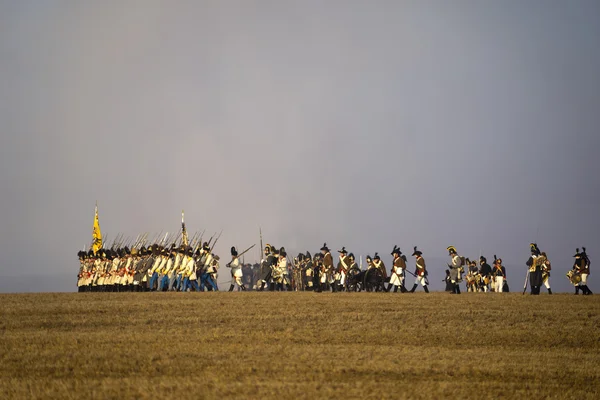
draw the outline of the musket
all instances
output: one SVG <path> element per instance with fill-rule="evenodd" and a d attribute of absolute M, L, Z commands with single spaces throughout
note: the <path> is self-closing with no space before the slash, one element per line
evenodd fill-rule
<path fill-rule="evenodd" d="M 201 245 L 202 243 L 203 236 L 204 234 L 206 229 L 204 229 L 200 235 L 199 242 Z"/>
<path fill-rule="evenodd" d="M 119 238 L 121 234 L 119 232 L 116 237 L 113 241 L 110 247 L 111 250 L 114 249 L 117 239 Z"/>
<path fill-rule="evenodd" d="M 162 231 L 163 233 L 162 229 L 159 234 L 155 236 L 151 244 L 159 244 L 157 243 L 160 238 L 161 236 L 162 238 Z"/>
<path fill-rule="evenodd" d="M 166 232 L 164 238 L 161 242 L 161 244 L 163 247 L 166 243 L 167 238 L 169 234 L 170 233 Z"/>
<path fill-rule="evenodd" d="M 262 230 L 259 226 L 260 242 L 260 247 L 261 245 L 260 254 L 260 258 L 262 261 L 263 257 L 263 253 L 264 249 L 263 245 Z"/>
<path fill-rule="evenodd" d="M 254 244 L 248 248 L 241 253 L 235 258 L 239 258 L 238 259 L 242 256 L 247 252 L 256 246 Z M 225 265 L 228 267 L 230 267 L 231 263 L 232 262 L 230 262 Z M 216 244 L 216 241 L 215 242 Z"/>
<path fill-rule="evenodd" d="M 207 244 L 208 244 L 209 248 L 211 244 L 213 239 L 216 234 L 216 231 L 215 234 L 212 235 Z"/>
<path fill-rule="evenodd" d="M 215 240 L 212 246 L 211 247 L 210 253 L 211 252 L 212 254 L 212 251 L 216 245 L 216 244 L 221 236 L 223 231 L 222 229 L 219 234 Z"/>

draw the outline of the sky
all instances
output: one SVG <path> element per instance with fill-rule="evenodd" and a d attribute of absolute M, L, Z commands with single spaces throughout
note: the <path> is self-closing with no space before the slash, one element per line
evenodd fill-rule
<path fill-rule="evenodd" d="M 358 256 L 378 252 L 389 266 L 394 244 L 409 256 L 417 244 L 429 265 L 432 289 L 441 290 L 449 244 L 465 257 L 503 257 L 511 290 L 521 290 L 531 241 L 536 241 L 553 263 L 552 286 L 555 291 L 573 291 L 564 275 L 572 265 L 576 247 L 585 246 L 592 261 L 600 251 L 600 184 L 597 154 L 600 147 L 600 3 L 596 1 L 529 0 L 301 1 L 22 1 L 0 0 L 0 292 L 75 291 L 78 266 L 76 252 L 91 242 L 94 205 L 98 202 L 102 232 L 113 240 L 119 232 L 132 237 L 143 232 L 177 231 L 184 208 L 188 231 L 224 232 L 215 250 L 226 259 L 231 245 L 242 249 L 259 242 L 259 226 L 266 241 L 291 253 L 318 251 L 325 241 L 334 251 L 344 246 Z M 224 267 L 219 279 L 223 286 L 230 279 Z"/>

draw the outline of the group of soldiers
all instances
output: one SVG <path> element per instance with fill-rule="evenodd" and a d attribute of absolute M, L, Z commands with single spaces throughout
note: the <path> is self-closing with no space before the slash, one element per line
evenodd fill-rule
<path fill-rule="evenodd" d="M 189 246 L 177 246 L 173 244 L 168 247 L 158 244 L 129 249 L 127 246 L 114 249 L 100 249 L 95 254 L 92 250 L 79 252 L 80 270 L 78 276 L 78 291 L 172 291 L 203 290 L 218 291 L 217 278 L 219 267 L 219 256 L 212 253 L 207 242 L 195 249 Z"/>
<path fill-rule="evenodd" d="M 355 256 L 344 247 L 338 251 L 337 263 L 326 243 L 313 257 L 308 251 L 290 259 L 284 247 L 278 249 L 270 244 L 264 245 L 262 261 L 258 264 L 244 264 L 236 248 L 231 246 L 231 260 L 225 266 L 231 270 L 231 281 L 228 290 L 289 291 L 312 291 L 319 292 L 360 291 L 415 292 L 419 285 L 429 294 L 429 276 L 422 252 L 415 246 L 411 255 L 415 260 L 414 273 L 407 266 L 407 258 L 396 245 L 390 254 L 394 257 L 389 271 L 378 254 L 366 257 L 366 269 L 358 264 Z M 209 243 L 204 242 L 202 246 L 170 245 L 153 244 L 141 247 L 92 250 L 79 252 L 80 270 L 78 276 L 78 291 L 219 291 L 217 281 L 221 258 L 213 253 Z M 509 292 L 503 260 L 495 256 L 491 267 L 484 256 L 479 256 L 479 263 L 460 256 L 455 246 L 448 246 L 450 260 L 444 281 L 448 292 L 452 294 L 461 294 L 460 285 L 464 281 L 468 292 Z M 538 295 L 543 284 L 552 295 L 550 284 L 551 263 L 545 252 L 541 252 L 536 243 L 531 243 L 531 256 L 526 263 L 529 272 L 526 278 L 525 288 L 529 280 L 532 295 Z M 590 262 L 584 247 L 582 252 L 577 249 L 573 269 L 566 275 L 575 287 L 575 293 L 593 294 L 587 285 Z M 412 287 L 407 289 L 406 278 L 415 278 Z"/>

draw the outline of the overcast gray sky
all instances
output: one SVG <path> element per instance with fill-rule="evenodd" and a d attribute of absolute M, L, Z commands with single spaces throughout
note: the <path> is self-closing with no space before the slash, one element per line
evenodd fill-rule
<path fill-rule="evenodd" d="M 575 247 L 587 246 L 591 258 L 600 255 L 598 153 L 600 145 L 600 1 L 586 1 L 441 1 L 24 1 L 0 0 L 0 224 L 0 291 L 75 291 L 76 252 L 91 240 L 94 205 L 98 200 L 102 231 L 109 236 L 178 230 L 181 209 L 185 209 L 188 230 L 224 231 L 216 251 L 226 257 L 232 244 L 243 248 L 257 242 L 260 225 L 266 241 L 293 251 L 318 250 L 325 241 L 334 249 L 344 246 L 358 255 L 379 251 L 387 263 L 395 243 L 410 255 L 412 246 L 419 245 L 434 272 L 434 289 L 440 289 L 447 245 L 455 245 L 463 256 L 478 257 L 481 250 L 490 260 L 495 252 L 505 260 L 512 289 L 521 286 L 530 242 L 536 240 L 553 261 L 555 290 L 571 290 L 564 275 L 572 264 Z M 220 280 L 229 280 L 225 269 Z"/>

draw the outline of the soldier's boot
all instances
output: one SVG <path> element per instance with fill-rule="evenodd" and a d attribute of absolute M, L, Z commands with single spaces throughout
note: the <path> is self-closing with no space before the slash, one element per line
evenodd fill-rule
<path fill-rule="evenodd" d="M 425 286 L 423 286 L 425 293 L 429 293 L 429 290 L 426 284 Z"/>
<path fill-rule="evenodd" d="M 246 289 L 245 285 L 242 285 L 241 288 L 242 291 L 246 291 Z"/>
<path fill-rule="evenodd" d="M 265 283 L 267 282 L 263 281 L 262 280 L 261 285 L 259 289 L 259 291 L 264 291 L 265 285 Z"/>
<path fill-rule="evenodd" d="M 548 288 L 548 294 L 550 294 L 551 296 L 552 292 L 551 288 Z"/>
<path fill-rule="evenodd" d="M 456 289 L 456 294 L 461 294 L 460 287 L 458 283 L 457 283 L 455 287 Z"/>
<path fill-rule="evenodd" d="M 234 284 L 231 284 L 229 290 L 227 291 L 232 292 L 234 288 Z"/>
<path fill-rule="evenodd" d="M 289 284 L 286 284 L 286 287 L 287 291 L 292 291 L 292 289 L 291 284 L 287 283 Z"/>
<path fill-rule="evenodd" d="M 579 286 L 575 286 L 575 295 L 578 295 L 579 293 Z"/>
<path fill-rule="evenodd" d="M 331 289 L 332 293 L 336 292 L 337 290 L 337 286 L 335 283 L 331 285 Z"/>
<path fill-rule="evenodd" d="M 275 292 L 275 286 L 276 286 L 274 282 L 271 282 L 269 287 L 269 291 L 273 292 L 274 290 Z"/>
<path fill-rule="evenodd" d="M 393 292 L 396 293 L 398 292 L 398 286 L 394 285 L 393 284 L 394 287 Z"/>
<path fill-rule="evenodd" d="M 414 293 L 418 285 L 416 284 L 415 283 L 410 291 L 410 293 Z"/>
<path fill-rule="evenodd" d="M 592 294 L 591 289 L 590 291 L 587 285 L 584 285 L 582 288 L 584 296 L 585 295 L 590 295 Z"/>

